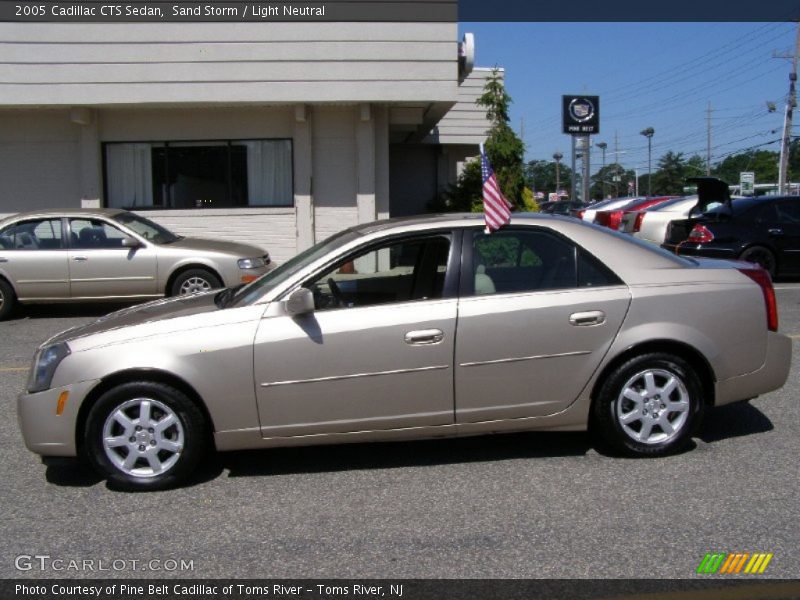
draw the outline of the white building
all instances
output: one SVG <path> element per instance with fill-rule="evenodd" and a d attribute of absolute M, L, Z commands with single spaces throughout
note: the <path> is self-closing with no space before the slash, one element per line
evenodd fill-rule
<path fill-rule="evenodd" d="M 456 23 L 303 23 L 168 23 L 126 24 L 0 23 L 0 214 L 43 208 L 99 206 L 132 208 L 184 235 L 221 236 L 262 245 L 280 262 L 331 233 L 351 225 L 388 216 L 419 213 L 455 175 L 465 156 L 474 156 L 488 126 L 484 112 L 473 104 L 489 71 L 476 70 L 461 82 Z"/>

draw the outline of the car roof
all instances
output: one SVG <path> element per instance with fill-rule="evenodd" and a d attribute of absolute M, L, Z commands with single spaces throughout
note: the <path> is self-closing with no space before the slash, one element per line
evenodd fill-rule
<path fill-rule="evenodd" d="M 450 213 L 445 214 L 418 215 L 385 219 L 352 227 L 351 231 L 364 235 L 395 229 L 413 229 L 419 226 L 429 227 L 439 225 L 443 227 L 472 227 L 484 224 L 484 213 Z M 533 224 L 537 222 L 552 222 L 556 220 L 571 223 L 579 222 L 575 218 L 558 215 L 522 212 L 514 212 L 511 216 L 511 224 Z"/>
<path fill-rule="evenodd" d="M 45 209 L 16 213 L 0 220 L 0 224 L 7 222 L 33 218 L 50 218 L 73 217 L 110 217 L 127 211 L 122 209 L 110 208 L 76 208 L 74 209 Z"/>

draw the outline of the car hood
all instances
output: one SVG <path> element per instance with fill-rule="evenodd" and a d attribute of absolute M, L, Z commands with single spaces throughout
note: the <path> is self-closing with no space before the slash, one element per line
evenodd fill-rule
<path fill-rule="evenodd" d="M 64 341 L 71 342 L 84 338 L 113 331 L 145 324 L 152 324 L 171 319 L 177 319 L 220 310 L 214 302 L 215 297 L 219 290 L 210 292 L 157 300 L 117 311 L 104 316 L 90 323 L 71 328 L 60 333 L 46 341 L 42 346 Z"/>
<path fill-rule="evenodd" d="M 251 258 L 263 256 L 268 254 L 266 250 L 254 245 L 218 240 L 199 238 L 192 238 L 184 237 L 164 246 L 168 248 L 197 252 L 218 252 L 234 256 L 238 258 Z"/>

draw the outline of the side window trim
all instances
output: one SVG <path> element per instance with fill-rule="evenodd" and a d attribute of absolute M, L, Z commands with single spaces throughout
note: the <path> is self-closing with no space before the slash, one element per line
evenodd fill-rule
<path fill-rule="evenodd" d="M 45 222 L 59 221 L 59 225 L 58 229 L 60 236 L 60 246 L 52 248 L 16 248 L 18 247 L 7 248 L 0 246 L 0 251 L 20 251 L 29 252 L 34 250 L 58 251 L 67 249 L 66 240 L 64 233 L 64 229 L 63 218 L 55 216 L 53 217 L 24 218 L 8 224 L 0 232 L 0 236 L 4 235 L 4 232 L 29 223 L 39 223 L 40 225 Z"/>
<path fill-rule="evenodd" d="M 82 252 L 94 250 L 120 250 L 129 251 L 129 248 L 121 246 L 111 246 L 83 247 L 73 244 L 72 231 L 72 225 L 73 221 L 87 221 L 94 227 L 93 223 L 100 223 L 103 227 L 112 229 L 122 235 L 121 238 L 132 237 L 128 233 L 116 224 L 103 218 L 95 216 L 90 216 L 82 217 L 75 216 L 66 218 L 67 224 L 65 227 L 69 233 L 66 237 L 70 249 L 78 250 Z"/>
<path fill-rule="evenodd" d="M 574 268 L 575 286 L 568 288 L 552 288 L 513 292 L 497 292 L 485 296 L 492 296 L 514 294 L 544 293 L 558 291 L 614 287 L 626 284 L 610 268 L 580 245 L 556 231 L 548 228 L 534 226 L 528 227 L 514 226 L 505 228 L 502 231 L 523 231 L 534 232 L 561 240 L 572 247 L 574 260 L 573 264 Z M 459 296 L 463 298 L 480 297 L 474 293 L 474 259 L 473 252 L 475 235 L 484 232 L 481 227 L 465 228 L 462 242 L 462 254 Z M 603 286 L 581 286 L 580 262 L 582 255 L 600 264 L 607 277 L 614 280 Z"/>
<path fill-rule="evenodd" d="M 464 237 L 462 241 L 463 255 L 459 291 L 459 296 L 464 298 L 477 296 L 474 291 L 474 241 L 476 234 L 481 234 L 484 230 L 478 227 L 465 228 Z M 513 226 L 504 228 L 503 232 L 532 232 L 561 239 L 572 247 L 573 253 L 574 276 L 577 284 L 578 272 L 578 259 L 580 247 L 571 240 L 550 229 L 536 226 L 530 227 Z M 531 290 L 515 292 L 498 292 L 488 295 L 521 294 L 554 291 L 553 289 L 544 289 L 540 290 Z M 523 249 L 523 244 L 519 244 L 517 261 L 520 262 Z"/>
<path fill-rule="evenodd" d="M 339 255 L 326 263 L 294 285 L 290 286 L 281 296 L 278 300 L 284 300 L 297 288 L 307 286 L 338 265 L 344 264 L 374 250 L 406 241 L 420 240 L 421 241 L 438 237 L 446 237 L 450 243 L 450 247 L 445 275 L 445 281 L 441 297 L 435 299 L 436 301 L 458 297 L 462 240 L 462 231 L 458 229 L 443 228 L 439 230 L 420 232 L 408 232 L 368 242 Z M 401 302 L 419 302 L 419 300 L 409 300 Z M 372 305 L 363 307 L 370 308 Z"/>

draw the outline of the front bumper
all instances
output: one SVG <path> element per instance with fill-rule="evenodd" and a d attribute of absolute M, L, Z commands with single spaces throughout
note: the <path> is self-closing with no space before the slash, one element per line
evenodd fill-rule
<path fill-rule="evenodd" d="M 760 368 L 753 372 L 717 382 L 715 393 L 715 405 L 719 406 L 755 397 L 780 388 L 784 385 L 788 377 L 791 364 L 792 346 L 792 341 L 788 336 L 773 332 L 768 332 L 766 357 L 764 362 Z"/>
<path fill-rule="evenodd" d="M 26 447 L 33 452 L 45 456 L 76 456 L 76 425 L 79 408 L 90 391 L 100 380 L 88 380 L 35 393 L 24 392 L 17 397 L 17 412 L 19 424 Z M 58 398 L 65 390 L 69 395 L 61 415 L 57 414 Z"/>

